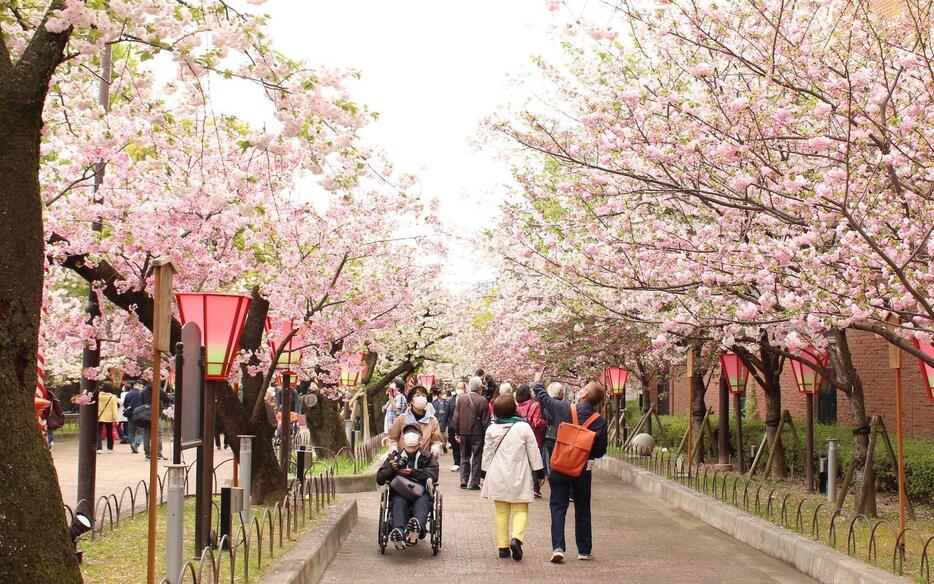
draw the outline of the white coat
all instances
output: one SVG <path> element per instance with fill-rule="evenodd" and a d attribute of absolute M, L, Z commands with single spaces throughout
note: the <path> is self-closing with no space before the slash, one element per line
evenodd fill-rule
<path fill-rule="evenodd" d="M 543 463 L 534 433 L 530 425 L 524 421 L 508 424 L 492 424 L 486 429 L 482 466 L 486 474 L 481 490 L 481 496 L 492 500 L 514 503 L 533 502 L 533 471 L 543 469 Z"/>

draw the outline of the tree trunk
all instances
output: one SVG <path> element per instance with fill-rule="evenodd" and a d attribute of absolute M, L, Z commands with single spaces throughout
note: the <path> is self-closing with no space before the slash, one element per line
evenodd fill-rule
<path fill-rule="evenodd" d="M 35 396 L 38 338 L 44 262 L 44 241 L 39 179 L 39 150 L 43 108 L 50 79 L 71 31 L 52 35 L 41 25 L 14 67 L 7 52 L 4 37 L 0 35 L 0 220 L 0 374 L 0 543 L 0 573 L 7 582 L 81 582 L 82 578 L 68 532 L 55 468 L 37 425 L 33 401 Z"/>
<path fill-rule="evenodd" d="M 863 385 L 852 359 L 845 330 L 833 330 L 834 344 L 830 347 L 829 355 L 838 381 L 845 387 L 840 389 L 848 398 L 851 422 L 853 429 L 868 429 L 869 420 L 866 414 Z M 857 493 L 862 492 L 863 485 L 867 483 L 867 494 L 860 507 L 855 509 L 855 513 L 862 513 L 870 517 L 876 517 L 877 513 L 876 503 L 875 470 L 870 468 L 868 473 L 863 472 L 868 450 L 869 437 L 867 430 L 854 434 L 854 454 L 851 463 L 856 465 L 854 469 L 854 483 Z M 860 503 L 857 496 L 856 503 Z"/>
<path fill-rule="evenodd" d="M 693 401 L 691 405 L 692 443 L 688 448 L 693 448 L 693 443 L 702 430 L 702 424 L 707 408 L 705 400 L 706 386 L 704 379 L 705 370 L 695 367 L 694 376 L 690 379 L 693 386 Z M 702 441 L 700 450 L 696 455 L 695 462 L 702 462 L 704 458 Z"/>
<path fill-rule="evenodd" d="M 309 413 L 307 420 L 313 446 L 323 448 L 334 454 L 341 449 L 349 446 L 345 435 L 343 418 L 338 402 L 319 395 L 318 403 Z"/>
<path fill-rule="evenodd" d="M 777 348 L 770 344 L 764 332 L 759 342 L 759 355 L 761 362 L 760 370 L 764 384 L 766 432 L 769 437 L 769 443 L 774 444 L 775 454 L 771 470 L 773 478 L 786 478 L 789 474 L 782 436 L 777 433 L 777 426 L 782 414 L 781 391 L 781 383 L 780 379 L 784 361 Z"/>

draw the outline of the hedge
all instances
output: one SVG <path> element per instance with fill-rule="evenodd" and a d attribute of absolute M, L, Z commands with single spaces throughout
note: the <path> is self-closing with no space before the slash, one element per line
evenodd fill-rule
<path fill-rule="evenodd" d="M 934 501 L 934 439 L 913 438 L 905 440 L 906 485 L 908 495 L 913 501 L 926 502 Z M 841 475 L 848 468 L 854 452 L 854 441 L 850 428 L 834 425 L 815 424 L 814 431 L 815 460 L 826 455 L 827 440 L 835 437 L 838 442 L 838 458 Z M 874 460 L 877 490 L 882 493 L 897 493 L 896 470 L 890 462 L 880 437 L 877 442 Z M 665 429 L 665 436 L 653 431 L 659 446 L 675 450 L 687 429 L 688 416 L 660 416 Z M 784 441 L 788 466 L 796 476 L 804 475 L 804 463 L 805 453 L 796 447 L 786 429 Z M 765 432 L 764 421 L 744 419 L 743 424 L 744 444 L 748 458 L 749 445 L 759 445 Z M 630 403 L 627 407 L 627 424 L 631 430 L 642 416 L 637 404 Z M 806 445 L 806 427 L 803 420 L 794 420 L 803 449 Z M 731 417 L 730 442 L 734 452 L 736 443 L 735 430 Z M 718 425 L 718 418 L 711 415 L 711 424 L 715 430 Z M 895 449 L 895 437 L 892 431 L 890 437 Z"/>

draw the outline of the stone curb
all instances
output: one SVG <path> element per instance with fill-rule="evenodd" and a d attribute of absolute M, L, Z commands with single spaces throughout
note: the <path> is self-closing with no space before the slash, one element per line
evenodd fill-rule
<path fill-rule="evenodd" d="M 338 502 L 326 512 L 326 516 L 298 541 L 278 562 L 271 572 L 260 580 L 259 584 L 316 584 L 324 573 L 356 523 L 358 518 L 358 513 L 356 500 L 349 499 Z"/>
<path fill-rule="evenodd" d="M 615 458 L 605 457 L 596 461 L 596 468 L 614 476 L 644 492 L 660 498 L 706 523 L 768 555 L 792 565 L 801 572 L 825 584 L 905 584 L 908 580 L 884 571 L 803 536 L 779 527 L 764 519 L 753 516 L 682 485 Z"/>
<path fill-rule="evenodd" d="M 357 493 L 377 491 L 379 487 L 376 482 L 376 474 L 378 469 L 383 463 L 385 456 L 379 456 L 376 461 L 362 473 L 351 475 L 335 475 L 334 477 L 336 492 L 341 493 Z"/>

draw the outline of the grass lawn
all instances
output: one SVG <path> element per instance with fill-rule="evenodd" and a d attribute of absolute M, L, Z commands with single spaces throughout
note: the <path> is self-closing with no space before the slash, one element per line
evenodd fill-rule
<path fill-rule="evenodd" d="M 88 534 L 80 540 L 79 547 L 84 553 L 82 571 L 86 584 L 126 584 L 146 581 L 148 520 L 145 511 L 131 519 L 121 520 L 117 530 L 97 536 L 92 540 Z M 278 549 L 278 532 L 275 538 L 274 557 L 270 559 L 268 551 L 268 525 L 263 537 L 262 567 L 258 567 L 256 538 L 255 534 L 250 551 L 249 580 L 255 582 L 272 568 L 279 557 L 292 546 L 295 540 L 310 529 L 320 516 L 312 512 L 304 527 L 299 517 L 297 530 L 292 531 L 292 542 L 283 537 L 283 548 Z M 157 545 L 156 549 L 157 573 L 156 581 L 160 581 L 165 575 L 165 542 L 167 505 L 160 505 L 157 511 Z M 185 504 L 185 542 L 183 553 L 186 558 L 193 558 L 194 522 L 194 498 L 187 498 Z M 229 582 L 230 564 L 226 552 L 221 555 L 221 582 Z M 238 549 L 236 583 L 245 582 L 243 575 L 243 547 Z M 261 519 L 265 507 L 254 505 L 251 509 L 252 516 Z M 278 531 L 278 521 L 273 520 L 273 525 Z"/>

